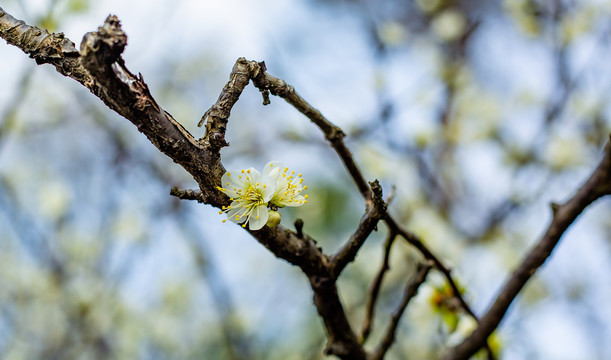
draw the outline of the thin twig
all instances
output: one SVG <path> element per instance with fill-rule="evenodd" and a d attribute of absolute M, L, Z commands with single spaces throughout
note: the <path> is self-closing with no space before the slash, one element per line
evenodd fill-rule
<path fill-rule="evenodd" d="M 251 76 L 254 85 L 263 92 L 269 91 L 271 94 L 282 97 L 286 101 L 307 117 L 316 125 L 321 129 L 326 138 L 334 149 L 340 156 L 344 165 L 356 184 L 360 192 L 365 199 L 370 199 L 370 189 L 366 181 L 353 158 L 351 153 L 346 146 L 343 140 L 345 133 L 337 126 L 324 117 L 320 111 L 313 107 L 298 94 L 293 87 L 289 85 L 283 80 L 275 77 L 264 71 L 254 71 Z M 251 60 L 251 64 L 261 64 Z M 243 60 L 241 57 L 238 61 Z"/>
<path fill-rule="evenodd" d="M 416 274 L 410 279 L 406 287 L 402 301 L 392 316 L 385 334 L 380 342 L 380 343 L 370 358 L 372 360 L 378 360 L 382 359 L 390 348 L 394 341 L 397 328 L 400 320 L 407 306 L 412 298 L 416 295 L 421 284 L 423 284 L 429 271 L 430 271 L 434 264 L 430 261 L 425 263 L 419 263 L 418 265 Z"/>
<path fill-rule="evenodd" d="M 389 259 L 392 246 L 397 236 L 396 232 L 390 231 L 387 235 L 384 247 L 384 251 L 382 264 L 369 290 L 369 295 L 366 306 L 365 314 L 360 337 L 361 344 L 365 343 L 371 331 L 371 330 L 375 315 L 375 305 L 377 301 L 382 282 L 387 272 L 390 268 Z"/>
<path fill-rule="evenodd" d="M 416 235 L 406 230 L 396 223 L 394 219 L 389 214 L 385 219 L 386 223 L 388 224 L 390 229 L 398 234 L 419 251 L 426 259 L 431 261 L 435 264 L 435 268 L 443 274 L 453 291 L 453 294 L 460 303 L 462 308 L 471 316 L 478 321 L 477 317 L 474 313 L 464 299 L 461 294 L 456 283 L 451 274 L 451 270 L 446 267 L 422 242 Z"/>
<path fill-rule="evenodd" d="M 200 203 L 204 203 L 201 190 L 185 189 L 181 189 L 177 187 L 172 187 L 170 191 L 170 195 L 174 196 L 180 199 L 187 200 L 194 200 Z"/>

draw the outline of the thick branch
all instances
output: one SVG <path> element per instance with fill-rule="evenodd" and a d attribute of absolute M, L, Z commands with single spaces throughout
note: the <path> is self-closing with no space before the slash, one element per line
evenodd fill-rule
<path fill-rule="evenodd" d="M 85 35 L 81 44 L 81 63 L 92 76 L 94 83 L 89 89 L 111 108 L 132 122 L 162 152 L 191 173 L 198 182 L 202 191 L 202 198 L 208 203 L 218 206 L 225 201 L 216 188 L 224 171 L 218 154 L 207 150 L 185 129 L 156 103 L 141 75 L 136 76 L 127 69 L 120 55 L 126 44 L 127 37 L 121 29 L 119 20 L 114 16 L 109 16 L 97 32 L 90 32 Z"/>
<path fill-rule="evenodd" d="M 299 267 L 308 276 L 320 275 L 321 274 L 326 275 L 328 272 L 328 258 L 317 245 L 315 240 L 306 235 L 299 237 L 293 232 L 280 225 L 273 228 L 265 226 L 259 230 L 248 230 L 248 232 L 277 257 L 285 260 L 290 263 Z"/>
<path fill-rule="evenodd" d="M 86 87 L 109 107 L 129 120 L 161 151 L 190 172 L 198 182 L 203 193 L 203 197 L 207 202 L 218 206 L 225 200 L 215 188 L 224 172 L 218 154 L 208 152 L 175 120 L 155 102 L 141 76 L 136 77 L 125 66 L 120 56 L 126 44 L 126 36 L 121 29 L 118 19 L 114 16 L 109 16 L 104 25 L 95 32 L 86 33 L 83 40 L 80 53 L 74 48 L 74 43 L 61 34 L 50 34 L 45 30 L 30 26 L 6 13 L 0 7 L 0 36 L 10 44 L 18 47 L 36 60 L 38 64 L 49 63 L 56 67 L 57 71 L 66 76 L 74 79 Z"/>
<path fill-rule="evenodd" d="M 57 71 L 80 82 L 82 84 L 92 83 L 90 77 L 86 70 L 81 66 L 78 60 L 79 54 L 73 42 L 66 38 L 63 33 L 51 34 L 46 30 L 28 25 L 23 21 L 16 19 L 6 12 L 0 7 L 0 36 L 9 44 L 17 47 L 36 60 L 37 64 L 49 63 L 56 67 Z"/>
<path fill-rule="evenodd" d="M 382 189 L 378 181 L 370 182 L 373 196 L 372 205 L 363 217 L 362 217 L 358 227 L 355 232 L 339 251 L 332 257 L 330 273 L 334 278 L 338 278 L 343 269 L 354 260 L 359 250 L 371 233 L 376 228 L 379 221 L 384 215 L 386 211 L 386 205 L 382 198 Z"/>
<path fill-rule="evenodd" d="M 397 328 L 400 320 L 411 299 L 416 295 L 420 286 L 426 280 L 426 276 L 433 266 L 433 262 L 429 262 L 422 264 L 418 264 L 417 272 L 409 281 L 406 287 L 402 301 L 392 316 L 386 332 L 379 345 L 371 357 L 372 360 L 381 360 L 394 342 Z"/>
<path fill-rule="evenodd" d="M 526 256 L 520 265 L 514 272 L 499 293 L 491 307 L 481 319 L 477 328 L 468 338 L 449 352 L 445 359 L 450 360 L 468 359 L 484 345 L 488 337 L 497 328 L 511 304 L 525 284 L 550 255 L 566 230 L 584 210 L 588 206 L 600 197 L 611 194 L 611 141 L 606 146 L 604 158 L 584 185 L 578 189 L 574 196 L 563 205 L 553 205 L 553 218 L 543 237 L 539 242 Z"/>
<path fill-rule="evenodd" d="M 310 276 L 309 278 L 314 294 L 314 303 L 319 314 L 323 320 L 328 334 L 328 342 L 325 351 L 326 355 L 334 355 L 342 359 L 351 360 L 366 360 L 367 356 L 363 348 L 359 343 L 356 336 L 349 323 L 337 292 L 336 279 L 326 276 Z"/>

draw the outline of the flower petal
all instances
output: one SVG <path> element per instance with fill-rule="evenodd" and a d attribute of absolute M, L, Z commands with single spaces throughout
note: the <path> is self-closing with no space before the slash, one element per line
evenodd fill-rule
<path fill-rule="evenodd" d="M 261 178 L 261 174 L 255 169 L 251 167 L 251 168 L 247 169 L 245 173 L 242 175 L 245 175 L 245 179 L 244 184 L 246 188 L 259 182 Z"/>
<path fill-rule="evenodd" d="M 283 164 L 277 161 L 270 161 L 264 166 L 263 171 L 263 176 L 266 176 L 273 172 L 279 172 L 278 168 L 279 169 L 285 168 Z"/>
<path fill-rule="evenodd" d="M 265 176 L 261 178 L 260 187 L 262 196 L 265 203 L 269 202 L 272 198 L 277 190 L 276 187 L 276 183 L 274 179 L 268 176 Z"/>
<path fill-rule="evenodd" d="M 227 213 L 227 218 L 231 221 L 235 223 L 241 223 L 245 221 L 247 215 L 248 209 L 239 205 L 240 204 L 236 202 L 232 202 L 231 206 L 230 204 L 230 209 Z"/>
<path fill-rule="evenodd" d="M 221 177 L 221 187 L 224 193 L 228 195 L 229 197 L 234 198 L 238 197 L 237 189 L 244 189 L 244 185 L 243 180 L 245 179 L 239 177 L 239 172 L 235 171 L 228 171 Z"/>
<path fill-rule="evenodd" d="M 267 222 L 268 218 L 268 211 L 266 205 L 260 205 L 255 207 L 250 215 L 249 220 L 249 228 L 252 230 L 258 230 L 262 228 Z"/>

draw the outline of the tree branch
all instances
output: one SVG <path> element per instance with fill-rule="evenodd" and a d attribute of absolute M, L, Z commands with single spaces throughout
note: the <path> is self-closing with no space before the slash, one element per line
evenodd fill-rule
<path fill-rule="evenodd" d="M 542 238 L 537 244 L 525 257 L 523 261 L 508 280 L 497 296 L 495 301 L 480 321 L 479 325 L 473 333 L 459 345 L 450 350 L 445 359 L 452 360 L 467 359 L 483 346 L 489 336 L 498 326 L 505 315 L 510 305 L 523 287 L 550 255 L 566 230 L 589 205 L 600 197 L 611 194 L 611 141 L 606 145 L 604 157 L 585 184 L 579 188 L 572 198 L 562 205 L 552 205 L 553 217 L 550 224 Z"/>
<path fill-rule="evenodd" d="M 169 194 L 183 200 L 194 200 L 200 202 L 198 203 L 203 203 L 202 194 L 201 190 L 183 189 L 181 189 L 175 186 L 176 187 L 172 187 Z"/>
<path fill-rule="evenodd" d="M 323 320 L 328 334 L 328 341 L 325 350 L 325 355 L 334 355 L 347 360 L 367 360 L 367 355 L 363 348 L 359 343 L 355 334 L 350 325 L 338 295 L 337 290 L 336 279 L 328 275 L 320 276 L 309 276 L 310 283 L 314 293 L 314 303 L 320 316 Z"/>
<path fill-rule="evenodd" d="M 267 73 L 263 63 L 251 62 L 253 70 L 259 68 L 251 74 L 253 83 L 264 95 L 264 104 L 269 103 L 269 100 L 265 101 L 265 93 L 270 92 L 274 95 L 282 97 L 286 101 L 311 120 L 315 125 L 319 127 L 333 148 L 340 156 L 344 165 L 354 180 L 360 192 L 365 199 L 370 199 L 370 189 L 360 171 L 350 152 L 343 141 L 345 134 L 340 128 L 332 123 L 321 114 L 320 111 L 313 107 L 298 94 L 293 87 L 289 85 L 283 80 L 275 77 Z"/>
<path fill-rule="evenodd" d="M 204 114 L 198 124 L 200 126 L 208 119 L 206 123 L 206 131 L 202 142 L 207 146 L 217 151 L 222 147 L 229 145 L 225 140 L 225 134 L 231 110 L 239 98 L 243 90 L 248 84 L 251 77 L 257 75 L 261 68 L 262 63 L 249 62 L 243 58 L 239 58 L 236 62 L 230 75 L 230 80 L 224 87 L 216 103 L 208 110 Z"/>

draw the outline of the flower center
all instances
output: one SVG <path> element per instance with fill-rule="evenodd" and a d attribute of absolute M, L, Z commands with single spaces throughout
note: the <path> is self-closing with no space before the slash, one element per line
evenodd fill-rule
<path fill-rule="evenodd" d="M 244 200 L 255 203 L 258 205 L 263 204 L 263 196 L 261 192 L 256 187 L 251 185 L 241 197 Z"/>

